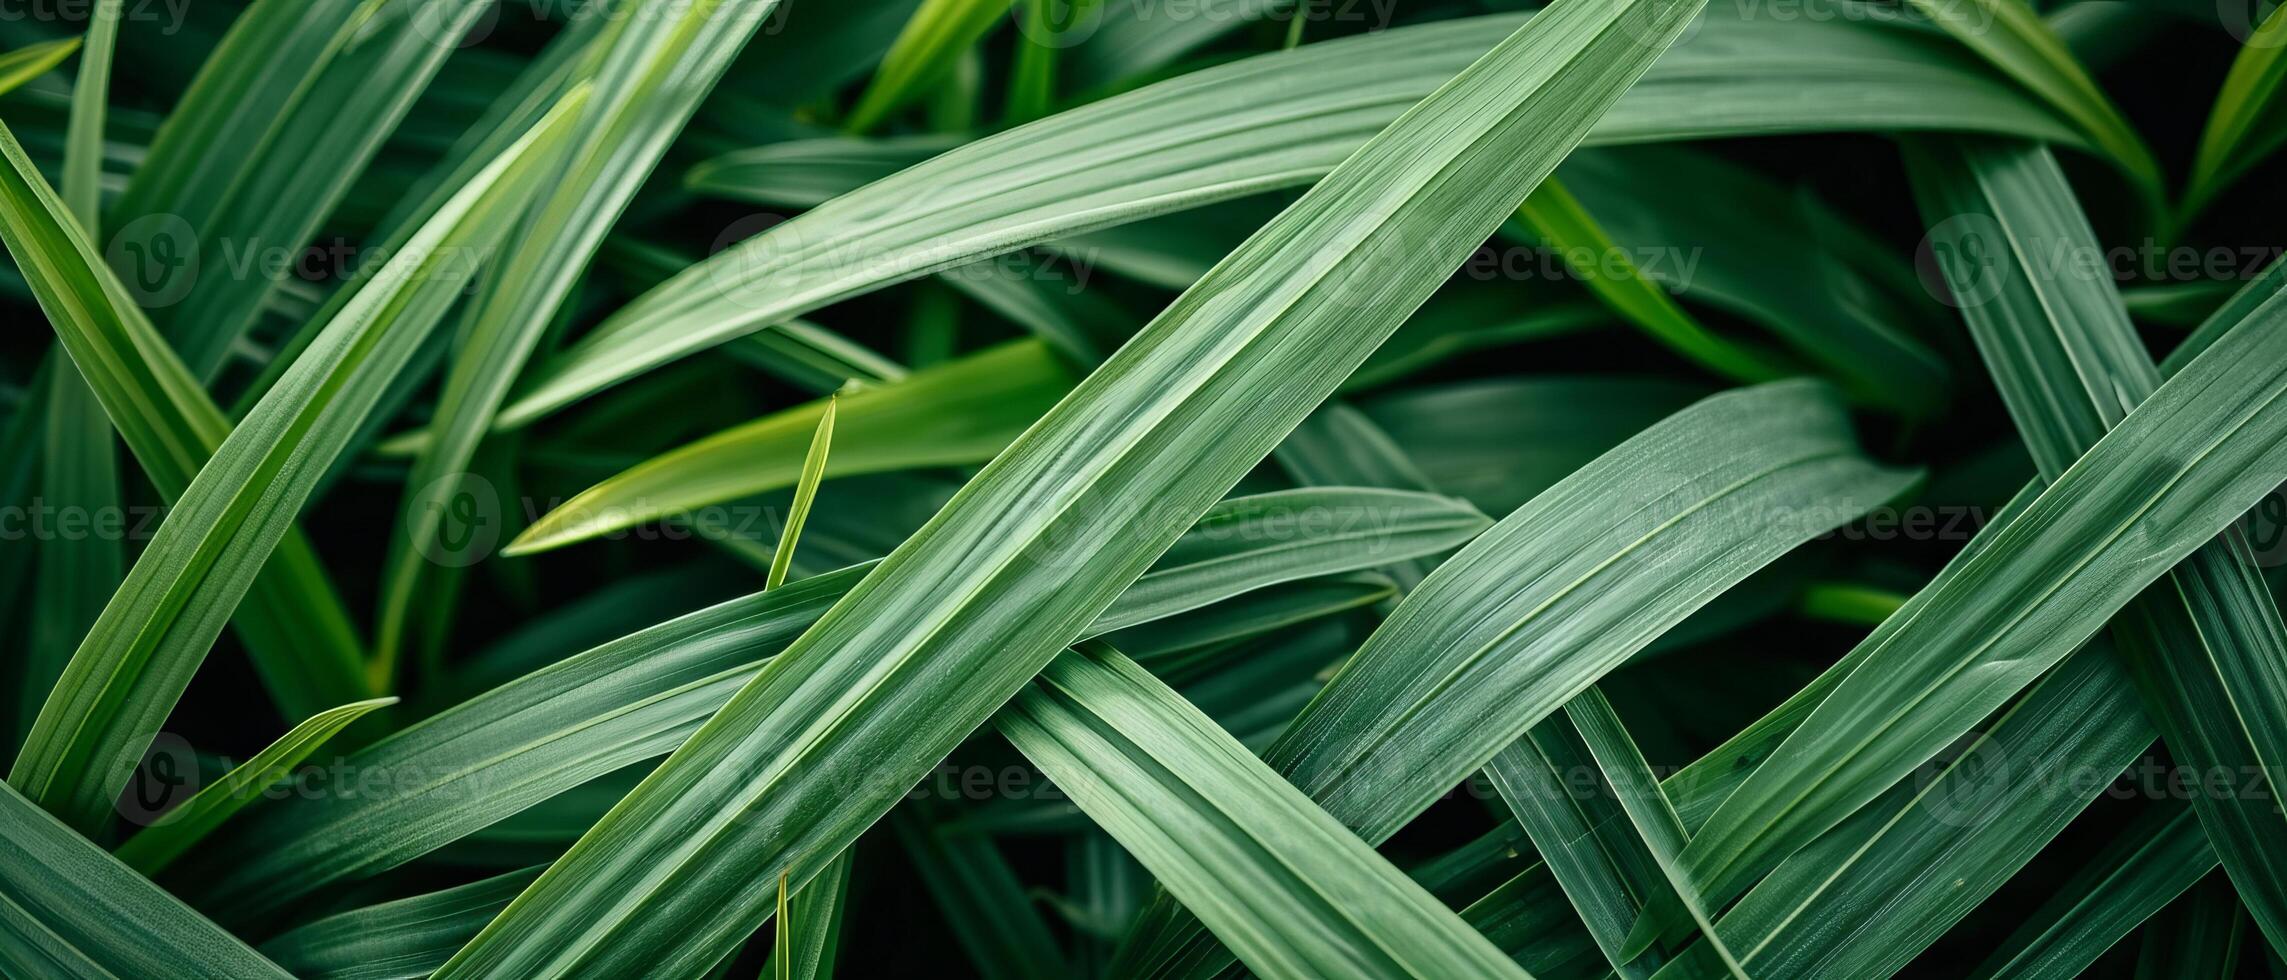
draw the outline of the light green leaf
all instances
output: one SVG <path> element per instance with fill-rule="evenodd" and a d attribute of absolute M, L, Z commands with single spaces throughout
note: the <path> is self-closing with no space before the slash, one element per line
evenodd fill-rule
<path fill-rule="evenodd" d="M 2274 7 L 2259 26 L 2243 22 L 2234 26 L 2242 45 L 2223 82 L 2201 138 L 2177 218 L 2187 224 L 2227 187 L 2287 140 L 2287 102 L 2280 99 L 2283 81 L 2287 81 L 2287 16 Z M 2245 12 L 2237 7 L 2218 10 L 2245 17 Z"/>
<path fill-rule="evenodd" d="M 2158 163 L 2142 139 L 2054 31 L 2025 0 L 1909 0 L 1912 7 L 2064 115 L 2131 177 L 2151 205 L 2160 202 L 2162 176 Z"/>
<path fill-rule="evenodd" d="M 1518 211 L 1518 217 L 1534 230 L 1545 246 L 1556 251 L 1577 278 L 1617 313 L 1672 350 L 1719 375 L 1737 382 L 1756 383 L 1793 375 L 1800 372 L 1777 355 L 1715 335 L 1684 311 L 1661 285 L 1643 275 L 1621 247 L 1599 226 L 1596 220 L 1563 185 L 1553 180 L 1544 182 Z M 1618 275 L 1604 274 L 1616 264 Z"/>
<path fill-rule="evenodd" d="M 1105 644 L 1086 644 L 1054 661 L 998 719 L 1002 733 L 1226 942 L 1250 969 L 1266 977 L 1527 977 L 1502 952 L 1165 685 Z"/>
<path fill-rule="evenodd" d="M 115 856 L 142 874 L 153 876 L 282 779 L 341 730 L 369 712 L 398 703 L 393 696 L 344 705 L 310 717 L 215 782 L 205 786 L 114 850 Z"/>
<path fill-rule="evenodd" d="M 824 475 L 838 477 L 930 466 L 974 465 L 991 459 L 1073 388 L 1078 380 L 1070 366 L 1039 341 L 1020 341 L 976 353 L 837 398 L 838 436 Z M 503 550 L 508 555 L 532 554 L 703 507 L 793 485 L 799 480 L 803 448 L 814 435 L 828 403 L 823 399 L 743 424 L 653 458 L 579 494 L 533 522 Z"/>
<path fill-rule="evenodd" d="M 764 968 L 767 974 L 785 980 L 823 980 L 832 976 L 843 924 L 848 915 L 848 891 L 852 860 L 850 851 L 845 851 L 817 878 L 790 901 L 787 916 L 795 920 L 789 925 L 781 920 L 779 943 L 774 947 Z"/>
<path fill-rule="evenodd" d="M 1514 15 L 1446 21 L 1311 45 L 1193 73 L 976 141 L 821 206 L 704 261 L 630 304 L 561 355 L 540 365 L 501 416 L 500 425 L 518 427 L 631 376 L 755 329 L 871 290 L 994 254 L 1182 208 L 1311 182 L 1520 23 Z M 1939 40 L 1916 30 L 1869 20 L 1748 18 L 1718 7 L 1595 127 L 1593 142 L 1619 143 L 1812 130 L 1970 129 L 2082 143 L 2071 128 Z M 1360 80 L 1357 64 L 1378 65 L 1370 84 Z"/>
<path fill-rule="evenodd" d="M 74 37 L 36 43 L 0 54 L 0 93 L 11 91 L 57 67 L 79 50 L 83 39 Z"/>
<path fill-rule="evenodd" d="M 956 63 L 1012 8 L 1006 0 L 922 0 L 881 61 L 874 77 L 851 111 L 846 124 L 850 130 L 861 132 L 875 128 L 894 111 L 922 97 L 923 93 L 954 72 Z"/>
<path fill-rule="evenodd" d="M 800 535 L 823 475 L 830 449 L 836 413 L 837 400 L 830 397 L 819 419 L 815 433 L 804 457 L 791 504 L 777 545 L 773 552 L 765 588 L 775 588 L 785 582 Z"/>

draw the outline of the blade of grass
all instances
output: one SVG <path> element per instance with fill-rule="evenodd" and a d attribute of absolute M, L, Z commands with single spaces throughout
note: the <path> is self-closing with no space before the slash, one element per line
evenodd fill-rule
<path fill-rule="evenodd" d="M 2125 119 L 2061 39 L 2025 0 L 1908 0 L 1913 8 L 2068 118 L 2129 175 L 2151 206 L 2162 201 L 2162 176 L 2158 162 L 2132 125 Z"/>
<path fill-rule="evenodd" d="M 1644 277 L 1595 219 L 1561 183 L 1552 179 L 1543 183 L 1518 211 L 1518 217 L 1565 260 L 1572 272 L 1606 305 L 1669 349 L 1718 375 L 1737 382 L 1756 383 L 1797 374 L 1800 370 L 1778 355 L 1713 334 L 1679 306 L 1662 286 Z M 1603 274 L 1618 262 L 1617 276 Z M 1593 256 L 1586 262 L 1574 261 L 1578 255 Z"/>
<path fill-rule="evenodd" d="M 1973 268 L 1957 260 L 1943 263 L 1948 279 L 1966 300 L 1963 312 L 2044 479 L 2054 479 L 2162 382 L 2107 275 L 2056 265 L 2056 255 L 2095 255 L 2100 247 L 2054 159 L 2038 147 L 1992 143 L 1934 142 L 1915 145 L 1911 171 L 1940 256 L 1959 257 L 1961 248 L 1981 248 L 1987 261 Z M 2260 926 L 2275 945 L 2287 945 L 2287 824 L 2271 801 L 2273 776 L 2287 763 L 2287 629 L 2245 542 L 2234 536 L 2206 544 L 2168 575 L 2166 584 L 2133 601 L 2113 628 L 2116 650 L 2129 666 L 2172 753 L 2187 767 L 2249 773 L 2264 789 L 2221 799 L 2200 793 L 2192 805 Z"/>
<path fill-rule="evenodd" d="M 2111 840 L 2103 850 L 2073 875 L 1972 974 L 1980 980 L 2060 980 L 2080 976 L 2107 950 L 2217 868 L 2216 858 L 2188 807 L 2155 806 Z"/>
<path fill-rule="evenodd" d="M 1550 8 L 1385 129 L 1218 265 L 982 471 L 727 704 L 444 969 L 439 976 L 549 975 L 638 964 L 672 977 L 702 971 L 768 916 L 754 879 L 788 868 L 804 884 L 1080 633 L 1436 289 L 1670 43 L 1699 5 L 1689 0 L 1585 4 L 1568 0 Z M 852 787 L 840 762 L 863 759 L 867 785 Z"/>
<path fill-rule="evenodd" d="M 518 224 L 517 245 L 488 278 L 463 324 L 430 429 L 433 438 L 415 461 L 398 532 L 390 538 L 376 619 L 372 674 L 377 680 L 394 677 L 414 619 L 433 623 L 447 616 L 450 582 L 429 559 L 454 499 L 502 400 L 606 234 L 711 88 L 773 9 L 777 0 L 708 0 L 641 12 L 601 6 L 583 16 L 608 18 L 573 74 L 593 81 L 595 94 L 574 126 L 569 148 L 543 193 Z"/>
<path fill-rule="evenodd" d="M 613 771 L 671 751 L 759 670 L 763 662 L 808 628 L 863 576 L 870 564 L 801 579 L 653 626 L 533 671 L 423 720 L 351 756 L 355 771 L 408 774 L 400 791 L 382 794 L 296 796 L 255 807 L 217 833 L 222 840 L 187 855 L 166 881 L 233 925 L 258 920 L 331 883 L 380 873 Z M 1482 527 L 1483 518 L 1463 506 L 1432 497 L 1379 491 L 1308 491 L 1281 496 L 1284 506 L 1238 497 L 1209 511 L 1202 530 L 1170 549 L 1178 557 L 1162 560 L 1100 615 L 1088 636 L 1197 608 L 1262 585 L 1454 548 Z M 1320 510 L 1364 524 L 1367 512 L 1341 502 L 1349 494 L 1368 494 L 1391 514 L 1369 537 L 1351 536 L 1351 547 L 1303 547 L 1301 515 Z M 1258 512 L 1258 520 L 1229 522 L 1224 515 Z"/>
<path fill-rule="evenodd" d="M 72 654 L 123 575 L 125 518 L 116 445 L 104 408 L 78 370 L 67 362 L 47 372 L 39 498 L 62 515 L 78 514 L 79 533 L 57 527 L 37 550 L 38 592 L 18 707 L 18 736 L 24 736 Z M 103 0 L 91 12 L 68 122 L 60 195 L 67 211 L 91 239 L 100 237 L 99 207 L 104 116 L 120 10 L 119 0 Z"/>
<path fill-rule="evenodd" d="M 2135 707 L 2135 689 L 2107 651 L 2098 648 L 2067 660 L 1958 754 L 1891 790 L 1791 857 L 1722 917 L 1716 927 L 1756 977 L 1887 976 L 1903 968 L 2000 888 L 2150 746 L 2155 733 Z M 1657 976 L 1662 980 L 1722 974 L 1723 967 L 1703 944 L 1684 951 Z"/>
<path fill-rule="evenodd" d="M 1694 882 L 1714 902 L 1726 901 L 1784 856 L 1869 801 L 2095 633 L 2128 600 L 2236 518 L 2277 482 L 2258 465 L 2287 440 L 2287 414 L 2268 410 L 2287 387 L 2287 301 L 2274 300 L 2240 323 L 2134 410 L 2009 524 L 1988 529 L 1992 544 L 1954 562 L 1860 646 L 1867 654 L 1775 756 L 1764 762 L 1695 838 L 1688 856 Z"/>
<path fill-rule="evenodd" d="M 1645 430 L 1546 490 L 1438 566 L 1398 607 L 1266 752 L 1265 760 L 1369 843 L 1380 843 L 1553 712 L 1706 603 L 1799 544 L 1908 490 L 1916 477 L 1876 466 L 1858 454 L 1837 394 L 1821 383 L 1798 379 L 1710 397 Z M 1165 921 L 1182 913 L 1163 901 L 1136 928 L 1163 936 L 1152 948 L 1130 944 L 1125 972 L 1156 975 L 1179 955 L 1201 958 L 1185 975 L 1204 977 L 1229 960 L 1186 950 L 1198 931 Z"/>
<path fill-rule="evenodd" d="M 875 129 L 894 111 L 918 99 L 955 70 L 955 65 L 1011 8 L 1001 0 L 922 0 L 877 67 L 876 73 L 851 110 L 845 124 L 853 133 Z"/>
<path fill-rule="evenodd" d="M 788 909 L 782 910 L 779 942 L 772 951 L 764 969 L 782 980 L 819 980 L 832 976 L 842 925 L 847 916 L 852 852 L 846 850 L 816 879 L 790 900 Z M 788 927 L 783 920 L 790 916 L 794 924 Z"/>
<path fill-rule="evenodd" d="M 2187 186 L 2176 215 L 2179 223 L 2189 224 L 2228 187 L 2287 140 L 2287 102 L 2279 98 L 2287 71 L 2287 18 L 2275 7 L 2260 25 L 2238 25 L 2248 30 L 2221 87 L 2200 140 Z"/>
<path fill-rule="evenodd" d="M 373 275 L 274 391 L 224 441 L 183 495 L 79 649 L 10 775 L 10 783 L 82 828 L 100 827 L 137 757 L 173 707 L 217 634 L 301 508 L 309 492 L 385 388 L 466 285 L 465 249 L 479 255 L 504 232 L 499 218 L 528 198 L 581 96 L 577 94 L 463 191 L 407 248 Z"/>
<path fill-rule="evenodd" d="M 0 93 L 11 91 L 52 70 L 79 51 L 83 39 L 74 37 L 36 43 L 0 54 Z"/>
<path fill-rule="evenodd" d="M 230 431 L 230 423 L 208 398 L 144 316 L 17 145 L 8 140 L 5 196 L 0 194 L 0 228 L 78 374 L 87 381 L 164 500 L 177 501 Z M 307 539 L 291 529 L 251 589 L 235 625 L 272 697 L 291 718 L 302 718 L 333 705 L 369 696 L 356 666 L 361 656 L 354 630 Z"/>
<path fill-rule="evenodd" d="M 824 472 L 831 444 L 837 401 L 830 396 L 804 458 L 791 505 L 777 546 L 773 552 L 765 588 L 776 588 L 786 581 L 795 548 Z"/>
<path fill-rule="evenodd" d="M 981 351 L 837 398 L 838 444 L 824 475 L 838 477 L 930 466 L 975 465 L 991 459 L 1067 394 L 1079 380 L 1071 367 L 1039 341 L 1019 341 Z M 813 437 L 829 401 L 822 399 L 737 426 L 646 461 L 579 494 L 534 521 L 502 551 L 509 555 L 533 554 L 641 524 L 645 521 L 793 485 L 799 480 L 802 448 Z"/>
<path fill-rule="evenodd" d="M 309 980 L 418 980 L 427 976 L 541 872 L 535 867 L 506 873 L 451 888 L 356 908 L 319 918 L 263 943 L 260 950 L 295 976 Z"/>
<path fill-rule="evenodd" d="M 1054 660 L 999 718 L 1000 731 L 1234 949 L 1251 970 L 1269 977 L 1528 976 L 1486 939 L 1160 681 L 1107 645 L 1091 642 Z"/>
<path fill-rule="evenodd" d="M 166 334 L 201 381 L 211 381 L 270 296 L 290 277 L 287 258 L 307 244 L 402 120 L 490 0 L 316 0 L 299 4 L 260 3 L 249 7 L 168 120 L 116 210 L 120 253 L 181 260 L 155 280 L 132 277 Z M 190 248 L 188 257 L 168 250 Z"/>
<path fill-rule="evenodd" d="M 288 978 L 287 973 L 69 828 L 13 788 L 0 785 L 0 968 L 13 976 L 38 977 L 181 976 L 211 978 Z"/>
<path fill-rule="evenodd" d="M 1182 208 L 1311 182 L 1521 23 L 1514 15 L 1447 21 L 1306 46 L 1196 72 L 965 145 L 801 215 L 708 259 L 629 304 L 575 345 L 539 366 L 500 416 L 499 425 L 515 428 L 673 359 L 848 297 L 994 254 Z M 1717 9 L 1591 131 L 1594 143 L 1619 143 L 1812 130 L 1971 129 L 2081 144 L 2073 130 L 1962 54 L 1919 31 L 1863 19 L 1783 20 L 1732 14 Z M 1359 85 L 1357 64 L 1378 65 L 1372 84 Z"/>
<path fill-rule="evenodd" d="M 215 782 L 210 783 L 114 850 L 116 858 L 146 876 L 155 875 L 291 772 L 332 737 L 369 712 L 398 703 L 394 696 L 347 704 L 310 717 Z"/>

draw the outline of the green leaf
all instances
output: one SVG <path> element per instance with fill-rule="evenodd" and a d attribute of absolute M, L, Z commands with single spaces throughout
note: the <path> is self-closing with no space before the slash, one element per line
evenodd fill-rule
<path fill-rule="evenodd" d="M 76 367 L 47 371 L 39 499 L 63 513 L 77 513 L 82 524 L 78 534 L 52 533 L 37 551 L 38 591 L 18 708 L 18 736 L 24 735 L 81 639 L 122 577 L 128 512 L 123 505 L 114 436 L 102 405 Z M 61 194 L 67 210 L 92 239 L 99 229 L 100 184 L 105 105 L 120 10 L 118 0 L 97 3 L 91 15 L 67 130 Z"/>
<path fill-rule="evenodd" d="M 1909 0 L 1912 7 L 2062 114 L 2128 174 L 2153 206 L 2160 202 L 2162 176 L 2159 165 L 2142 139 L 2053 30 L 2025 0 Z"/>
<path fill-rule="evenodd" d="M 851 852 L 845 851 L 816 879 L 791 900 L 780 923 L 779 943 L 773 947 L 764 971 L 783 980 L 821 980 L 832 976 L 843 922 L 847 918 Z M 791 917 L 791 925 L 782 920 Z"/>
<path fill-rule="evenodd" d="M 1095 619 L 1448 277 L 1675 37 L 1698 4 L 1653 1 L 1555 5 L 1391 125 L 1227 257 L 1006 450 L 741 691 L 460 954 L 439 976 L 540 975 L 635 966 L 671 976 L 700 972 L 770 914 L 756 884 L 783 869 L 805 883 Z"/>
<path fill-rule="evenodd" d="M 2217 533 L 2279 482 L 2259 465 L 2287 439 L 2287 414 L 2268 410 L 2287 387 L 2287 330 L 2278 330 L 2287 302 L 2268 302 L 2149 397 L 2013 520 L 1981 534 L 1991 544 L 1955 561 L 1860 646 L 1866 654 L 1776 755 L 1764 762 L 1695 839 L 1688 855 L 1694 881 L 1714 901 L 1726 901 L 1795 847 L 1865 804 L 2085 641 L 2133 596 Z"/>
<path fill-rule="evenodd" d="M 1547 871 L 1561 885 L 1563 898 L 1575 911 L 1614 970 L 1627 977 L 1646 977 L 1656 962 L 1632 963 L 1621 954 L 1622 945 L 1656 888 L 1666 888 L 1659 866 L 1641 836 L 1631 831 L 1629 819 L 1573 720 L 1560 713 L 1548 718 L 1494 757 L 1485 770 L 1511 812 L 1531 837 Z"/>
<path fill-rule="evenodd" d="M 755 329 L 874 289 L 1002 252 L 1164 212 L 1311 182 L 1518 25 L 1516 16 L 1457 19 L 1305 46 L 1192 73 L 978 140 L 823 205 L 704 261 L 630 304 L 563 353 L 539 366 L 499 419 L 503 427 L 519 427 L 622 380 Z M 1867 20 L 1745 17 L 1716 9 L 1598 124 L 1591 139 L 1603 143 L 1822 130 L 1969 129 L 2080 143 L 2072 129 L 1958 52 L 1917 30 Z M 1380 65 L 1369 84 L 1358 77 L 1360 63 Z"/>
<path fill-rule="evenodd" d="M 582 16 L 607 19 L 572 74 L 592 82 L 594 93 L 571 131 L 569 149 L 516 229 L 516 246 L 486 280 L 461 328 L 430 430 L 431 439 L 413 465 L 399 533 L 392 536 L 378 608 L 372 671 L 378 679 L 393 676 L 412 620 L 443 618 L 448 606 L 431 592 L 450 587 L 431 560 L 455 498 L 501 403 L 618 214 L 625 209 L 703 98 L 776 4 L 776 0 L 718 0 L 641 13 L 596 5 Z"/>
<path fill-rule="evenodd" d="M 773 552 L 765 588 L 775 588 L 785 582 L 800 535 L 824 472 L 831 444 L 837 401 L 830 397 L 802 463 L 793 498 L 777 545 Z"/>
<path fill-rule="evenodd" d="M 838 436 L 824 475 L 839 477 L 931 466 L 974 465 L 991 459 L 1043 415 L 1078 382 L 1073 370 L 1040 341 L 1018 341 L 972 354 L 836 398 Z M 534 554 L 666 517 L 797 484 L 804 452 L 830 402 L 822 399 L 740 425 L 650 459 L 579 494 L 534 521 L 502 551 L 509 555 Z"/>
<path fill-rule="evenodd" d="M 2241 47 L 2224 79 L 2199 142 L 2190 178 L 2177 214 L 2179 222 L 2187 224 L 2222 192 L 2287 139 L 2287 102 L 2279 98 L 2287 73 L 2287 18 L 2275 7 L 2260 25 L 2239 24 Z"/>
<path fill-rule="evenodd" d="M 1912 153 L 1914 181 L 1933 230 L 1931 240 L 1968 321 L 2044 480 L 2054 480 L 2162 382 L 2107 275 L 2090 275 L 2068 257 L 2099 254 L 2100 247 L 2054 159 L 2037 146 L 1935 141 Z M 2199 794 L 2192 805 L 2258 922 L 2275 944 L 2287 945 L 2287 825 L 2272 801 L 2271 774 L 2287 763 L 2287 630 L 2250 549 L 2235 535 L 2202 546 L 2159 587 L 2131 602 L 2113 628 L 2117 650 L 2146 694 L 2147 707 L 2177 759 L 2195 769 L 2251 773 L 2262 789 L 2221 797 Z"/>
<path fill-rule="evenodd" d="M 1539 722 L 1707 602 L 1797 545 L 1905 492 L 1914 477 L 1875 466 L 1858 454 L 1835 391 L 1814 381 L 1787 381 L 1711 397 L 1648 429 L 1549 488 L 1438 566 L 1396 609 L 1264 755 L 1277 770 L 1371 844 L 1383 841 Z M 1139 927 L 1166 935 L 1160 948 L 1131 950 L 1151 962 L 1131 972 L 1155 973 L 1191 935 L 1159 920 L 1173 912 L 1162 904 Z"/>
<path fill-rule="evenodd" d="M 1518 217 L 1533 229 L 1545 246 L 1558 252 L 1576 277 L 1619 315 L 1677 353 L 1726 378 L 1745 383 L 1767 382 L 1799 372 L 1776 355 L 1716 336 L 1680 307 L 1664 288 L 1644 275 L 1565 186 L 1552 180 L 1543 183 L 1519 210 Z M 1618 274 L 1604 273 L 1610 267 Z"/>
<path fill-rule="evenodd" d="M 852 109 L 845 125 L 851 130 L 861 132 L 875 128 L 894 111 L 915 100 L 954 71 L 955 65 L 1012 7 L 1001 0 L 922 0 L 883 58 L 873 78 Z"/>
<path fill-rule="evenodd" d="M 1715 927 L 1755 977 L 1887 976 L 1903 968 L 2001 887 L 2150 746 L 2155 733 L 2136 709 L 2134 688 L 2106 650 L 2096 648 L 2066 661 L 1958 753 L 1950 753 L 1798 851 L 1722 916 Z M 1660 979 L 1720 975 L 1723 967 L 1705 948 L 1693 947 L 1660 971 Z"/>
<path fill-rule="evenodd" d="M 465 255 L 501 240 L 502 216 L 524 202 L 582 96 L 575 96 L 469 185 L 401 252 L 370 277 L 272 393 L 226 438 L 184 493 L 74 657 L 10 775 L 11 784 L 82 828 L 99 827 L 145 744 L 174 705 L 227 619 L 331 462 L 466 283 Z"/>
<path fill-rule="evenodd" d="M 1488 941 L 1174 692 L 1106 644 L 1086 644 L 1056 659 L 998 720 L 1002 733 L 1234 949 L 1249 969 L 1269 977 L 1528 976 Z"/>
<path fill-rule="evenodd" d="M 309 242 L 441 68 L 454 43 L 490 5 L 486 0 L 314 0 L 304 3 L 256 3 L 247 8 L 168 118 L 113 214 L 114 249 L 139 263 L 131 277 L 194 376 L 210 382 L 269 298 L 290 278 L 289 259 Z"/>
<path fill-rule="evenodd" d="M 47 73 L 78 52 L 83 39 L 74 37 L 36 43 L 0 54 L 0 93 L 11 91 Z"/>
<path fill-rule="evenodd" d="M 340 912 L 311 921 L 262 944 L 262 952 L 303 980 L 421 980 L 446 960 L 541 872 L 539 867 L 509 872 L 463 885 Z"/>
<path fill-rule="evenodd" d="M 0 967 L 12 976 L 85 978 L 178 976 L 234 980 L 262 977 L 288 978 L 284 971 L 81 836 L 10 787 L 0 786 Z"/>
<path fill-rule="evenodd" d="M 213 783 L 207 785 L 121 845 L 113 852 L 121 861 L 144 875 L 155 875 L 263 793 L 269 790 L 336 734 L 367 713 L 398 702 L 393 696 L 344 705 L 312 716 Z"/>
<path fill-rule="evenodd" d="M 84 234 L 12 140 L 7 141 L 7 191 L 0 205 L 0 230 L 79 375 L 86 380 L 163 499 L 177 501 L 229 432 L 231 425 L 166 346 Z M 356 666 L 360 655 L 353 627 L 310 545 L 298 530 L 290 530 L 248 593 L 243 613 L 233 621 L 269 691 L 285 712 L 297 719 L 342 702 L 369 696 Z"/>
<path fill-rule="evenodd" d="M 2188 808 L 2155 806 L 2123 831 L 2067 881 L 1975 971 L 1976 978 L 2064 980 L 2082 975 L 2104 952 L 2216 868 L 2216 858 Z"/>
<path fill-rule="evenodd" d="M 351 756 L 345 771 L 392 773 L 394 793 L 296 796 L 254 807 L 170 871 L 166 879 L 212 914 L 235 924 L 257 920 L 330 883 L 378 874 L 597 778 L 672 750 L 755 675 L 766 659 L 810 627 L 868 571 L 870 563 L 792 582 L 664 622 L 538 669 L 423 720 Z M 1196 609 L 1265 585 L 1449 549 L 1475 533 L 1483 519 L 1452 501 L 1385 491 L 1329 490 L 1276 494 L 1285 507 L 1242 496 L 1211 509 L 1196 531 L 1104 611 L 1087 635 Z M 1315 546 L 1303 517 L 1323 512 L 1372 530 L 1348 548 Z M 1345 499 L 1370 501 L 1383 511 L 1340 509 Z M 1222 518 L 1233 513 L 1259 513 L 1260 520 L 1233 523 Z M 1276 560 L 1253 562 L 1242 542 Z"/>
<path fill-rule="evenodd" d="M 1823 207 L 1808 193 L 1702 151 L 1675 145 L 1602 149 L 1577 155 L 1559 172 L 1614 245 L 1595 259 L 1638 261 L 1640 274 L 1697 303 L 1750 320 L 1784 343 L 1799 360 L 1830 378 L 1857 402 L 1911 417 L 1929 416 L 1939 409 L 1951 384 L 1949 365 L 1924 341 L 1924 313 L 1935 307 L 1890 246 Z M 1772 255 L 1804 255 L 1800 264 L 1772 262 Z"/>

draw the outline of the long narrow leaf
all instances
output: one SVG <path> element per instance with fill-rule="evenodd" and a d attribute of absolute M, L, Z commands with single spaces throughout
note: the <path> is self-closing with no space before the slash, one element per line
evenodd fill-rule
<path fill-rule="evenodd" d="M 670 360 L 849 296 L 1025 245 L 1196 205 L 1311 182 L 1518 25 L 1506 15 L 1425 25 L 1302 47 L 1182 76 L 963 146 L 785 222 L 684 272 L 626 307 L 575 346 L 540 367 L 501 415 L 501 425 L 515 427 Z M 1592 130 L 1592 142 L 1620 143 L 1817 129 L 1969 129 L 2080 143 L 2071 128 L 1935 38 L 1893 25 L 1851 18 L 1786 20 L 1739 15 L 1719 6 Z M 1378 66 L 1370 81 L 1360 81 L 1360 63 Z"/>
<path fill-rule="evenodd" d="M 1411 313 L 1559 161 L 1669 43 L 1698 5 L 1657 1 L 1619 4 L 1566 2 L 1549 9 L 1382 132 L 1236 250 L 983 471 L 719 712 L 439 974 L 443 976 L 550 975 L 639 963 L 668 975 L 696 974 L 769 915 L 754 884 L 787 869 L 804 884 L 1072 640 Z"/>
<path fill-rule="evenodd" d="M 0 786 L 0 968 L 12 976 L 78 978 L 179 976 L 227 980 L 289 977 L 284 971 L 51 816 L 11 787 Z"/>
<path fill-rule="evenodd" d="M 136 758 L 177 701 L 215 637 L 337 453 L 465 285 L 466 250 L 500 240 L 499 218 L 525 202 L 579 98 L 574 97 L 470 185 L 401 253 L 370 279 L 286 378 L 224 442 L 189 487 L 83 643 L 10 774 L 10 783 L 82 828 L 99 827 Z"/>

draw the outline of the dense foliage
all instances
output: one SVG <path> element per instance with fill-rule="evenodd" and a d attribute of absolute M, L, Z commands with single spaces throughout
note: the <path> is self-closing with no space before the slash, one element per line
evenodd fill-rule
<path fill-rule="evenodd" d="M 2287 532 L 2287 267 L 2278 264 L 2287 13 L 2227 3 L 1967 0 L 50 0 L 0 12 L 0 295 L 25 327 L 0 342 L 0 736 L 0 974 L 12 977 L 819 977 L 908 970 L 992 977 L 1536 977 L 2223 976 L 2287 973 L 2287 633 L 2277 603 Z"/>

